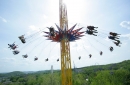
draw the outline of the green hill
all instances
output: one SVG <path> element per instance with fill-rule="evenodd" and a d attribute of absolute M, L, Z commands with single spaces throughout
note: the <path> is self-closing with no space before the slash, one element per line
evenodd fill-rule
<path fill-rule="evenodd" d="M 5 73 L 0 73 L 0 77 L 5 77 L 16 76 L 23 75 L 25 73 L 18 71 L 13 71 L 15 72 Z"/>
<path fill-rule="evenodd" d="M 72 74 L 72 79 L 73 85 L 130 85 L 130 60 L 125 60 L 125 61 L 118 63 L 109 64 L 105 65 L 95 65 L 87 67 L 77 68 L 73 69 Z M 0 74 L 0 85 L 61 85 L 61 74 L 60 70 L 55 70 L 52 76 L 51 71 L 47 70 L 48 71 L 41 71 L 35 72 L 28 74 L 21 72 L 17 71 L 9 73 L 4 74 Z"/>
<path fill-rule="evenodd" d="M 76 71 L 73 73 L 76 73 L 72 75 L 75 76 L 74 79 L 76 81 L 73 81 L 74 85 L 80 85 L 84 83 L 86 84 L 84 85 L 130 85 L 130 60 L 126 60 L 124 61 L 119 63 L 115 63 L 106 65 L 98 65 L 86 67 L 81 68 L 77 68 L 81 70 L 80 72 Z M 85 81 L 86 78 L 89 81 Z"/>

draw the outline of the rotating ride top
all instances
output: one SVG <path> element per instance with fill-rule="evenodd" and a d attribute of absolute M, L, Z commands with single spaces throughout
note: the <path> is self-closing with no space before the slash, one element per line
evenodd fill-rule
<path fill-rule="evenodd" d="M 52 40 L 52 42 L 60 42 L 61 61 L 61 71 L 62 81 L 62 85 L 72 85 L 72 71 L 71 64 L 70 47 L 70 43 L 68 43 L 76 40 L 79 40 L 83 35 L 81 34 L 85 33 L 92 36 L 93 34 L 93 36 L 97 36 L 96 32 L 97 33 L 98 33 L 96 29 L 99 27 L 89 26 L 87 26 L 87 30 L 82 32 L 79 31 L 85 27 L 82 27 L 75 30 L 73 29 L 75 28 L 77 24 L 76 24 L 69 29 L 68 30 L 68 25 L 67 10 L 66 6 L 63 2 L 63 0 L 59 0 L 59 14 L 60 22 L 60 26 L 59 26 L 56 24 L 55 24 L 58 30 L 58 31 L 53 28 L 55 27 L 47 27 L 49 30 L 49 32 L 42 31 L 47 34 L 44 36 L 47 37 L 47 40 Z M 118 33 L 110 32 L 110 36 L 107 37 L 110 39 L 115 41 L 113 42 L 115 45 L 120 47 L 121 41 L 120 43 L 119 37 L 120 37 Z M 14 55 L 19 54 L 20 51 L 19 51 L 15 49 L 19 46 L 17 44 L 16 46 L 14 42 L 13 44 L 8 44 L 10 49 L 12 49 Z M 26 35 L 22 35 L 18 37 L 24 45 L 26 42 L 26 38 L 24 36 Z M 23 58 L 28 58 L 28 55 L 26 54 L 21 56 L 23 56 Z M 113 51 L 113 47 L 111 46 L 109 47 L 110 51 Z M 34 61 L 38 60 L 38 57 L 35 56 Z M 100 55 L 104 54 L 102 53 L 104 52 L 100 51 Z M 90 53 L 89 55 L 90 59 L 92 56 Z M 50 60 L 48 59 L 48 58 L 44 60 L 46 61 Z M 79 61 L 81 58 L 81 56 L 79 56 Z M 58 57 L 57 61 L 58 63 L 59 59 Z"/>

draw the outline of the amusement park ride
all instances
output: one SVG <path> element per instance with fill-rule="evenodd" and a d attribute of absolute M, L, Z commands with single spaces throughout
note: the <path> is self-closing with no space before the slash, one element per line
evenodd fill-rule
<path fill-rule="evenodd" d="M 60 42 L 60 46 L 61 60 L 61 73 L 62 81 L 62 85 L 72 85 L 72 71 L 71 64 L 70 47 L 70 42 L 77 40 L 78 40 L 83 36 L 85 36 L 81 34 L 85 33 L 89 35 L 92 35 L 97 36 L 96 33 L 98 33 L 96 29 L 95 31 L 95 27 L 97 29 L 98 27 L 91 26 L 87 26 L 87 30 L 82 32 L 79 31 L 85 27 L 82 27 L 74 30 L 74 28 L 75 28 L 77 24 L 75 24 L 70 28 L 68 28 L 68 21 L 67 12 L 67 8 L 65 3 L 63 3 L 63 0 L 59 0 L 59 13 L 60 25 L 55 24 L 58 30 L 58 31 L 56 30 L 52 27 L 47 27 L 49 30 L 49 32 L 45 32 L 44 30 L 44 33 L 46 33 L 45 38 L 46 36 L 48 40 L 52 40 L 54 42 Z M 117 46 L 121 46 L 120 45 L 118 45 L 122 43 L 117 39 L 119 39 L 117 35 L 119 35 L 119 34 L 112 32 L 110 32 L 110 36 L 108 38 L 112 40 L 114 40 L 114 44 Z M 14 42 L 13 44 L 8 44 L 10 49 L 14 50 L 13 53 L 16 54 L 20 53 L 19 52 L 18 50 L 15 50 L 17 48 L 17 44 L 16 46 Z M 22 36 L 17 37 L 21 40 L 21 41 L 24 45 L 26 43 L 26 39 L 23 34 Z M 28 57 L 27 53 L 26 55 L 22 55 L 24 59 Z M 35 56 L 34 61 L 38 60 L 38 57 L 36 57 Z M 110 51 L 113 51 L 113 47 L 110 47 Z M 104 54 L 103 53 L 101 50 L 100 55 Z M 90 58 L 92 57 L 91 53 L 90 55 L 89 53 Z M 48 61 L 49 60 L 48 58 L 44 61 Z M 81 55 L 79 58 L 80 61 L 81 57 Z M 59 59 L 56 60 L 59 61 Z"/>

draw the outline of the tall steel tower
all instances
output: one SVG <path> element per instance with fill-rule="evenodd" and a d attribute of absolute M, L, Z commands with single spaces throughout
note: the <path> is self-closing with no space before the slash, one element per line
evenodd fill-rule
<path fill-rule="evenodd" d="M 52 42 L 60 42 L 60 46 L 61 58 L 61 73 L 62 81 L 62 85 L 72 85 L 72 73 L 71 64 L 70 49 L 70 44 L 69 42 L 77 40 L 78 40 L 84 35 L 81 35 L 85 32 L 78 32 L 84 27 L 79 28 L 75 30 L 74 29 L 77 24 L 76 24 L 70 28 L 68 30 L 68 22 L 67 13 L 67 9 L 65 3 L 64 4 L 63 0 L 59 0 L 59 14 L 60 24 L 60 28 L 56 23 L 57 30 L 58 28 L 58 31 L 52 28 L 48 28 L 54 30 L 51 32 L 52 31 L 48 32 L 45 32 L 47 35 L 44 36 L 47 37 L 47 40 L 52 40 Z"/>
<path fill-rule="evenodd" d="M 66 36 L 66 32 L 63 36 L 63 38 L 60 43 L 61 57 L 61 72 L 62 76 L 61 74 L 62 78 L 62 85 L 72 85 L 72 76 L 71 63 L 70 50 L 70 46 L 68 38 L 66 38 L 67 34 Z M 63 0 L 59 0 L 59 15 L 60 23 L 60 27 L 63 31 L 64 29 L 68 30 L 68 23 L 67 12 L 67 8 L 65 4 L 64 2 L 63 4 Z"/>

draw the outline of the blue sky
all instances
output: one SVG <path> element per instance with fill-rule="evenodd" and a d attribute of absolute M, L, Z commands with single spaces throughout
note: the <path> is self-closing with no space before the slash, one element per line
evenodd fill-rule
<path fill-rule="evenodd" d="M 23 71 L 32 71 L 47 70 L 51 68 L 51 65 L 53 65 L 54 69 L 60 69 L 60 62 L 56 62 L 57 58 L 60 58 L 60 44 L 47 41 L 45 37 L 43 37 L 44 33 L 38 33 L 34 36 L 27 39 L 27 43 L 23 45 L 17 37 L 25 33 L 25 37 L 29 37 L 32 34 L 37 32 L 41 29 L 45 30 L 43 31 L 48 31 L 48 29 L 45 29 L 46 27 L 53 26 L 55 27 L 55 23 L 59 24 L 59 0 L 7 0 L 0 0 L 0 55 L 1 53 L 0 60 L 0 72 Z M 130 1 L 128 0 L 66 0 L 68 12 L 68 21 L 69 27 L 73 26 L 75 23 L 79 23 L 78 24 L 75 29 L 79 27 L 86 27 L 88 25 L 93 25 L 98 27 L 98 32 L 99 32 L 97 37 L 86 35 L 80 40 L 75 42 L 71 42 L 70 45 L 72 65 L 73 68 L 73 60 L 77 68 L 87 66 L 94 65 L 98 63 L 99 65 L 113 63 L 121 62 L 121 61 L 130 59 L 130 10 Z M 118 47 L 113 44 L 111 40 L 107 39 L 108 34 L 110 31 L 115 32 L 122 34 L 120 38 L 120 39 L 122 43 L 121 47 Z M 20 50 L 20 54 L 16 55 L 13 55 L 12 50 L 9 49 L 7 44 L 9 44 L 13 43 L 14 42 L 20 47 L 16 50 Z M 28 54 L 29 56 L 27 59 L 23 59 L 22 55 L 24 54 Z M 113 46 L 115 51 L 111 52 L 109 50 L 109 46 Z M 33 60 L 36 55 L 39 59 L 40 60 L 34 62 L 34 60 Z M 101 57 L 99 54 L 100 49 L 101 50 L 103 51 L 103 55 Z M 91 60 L 88 55 L 89 55 L 89 53 L 93 54 Z M 49 58 L 49 62 L 45 62 L 45 58 Z M 79 56 L 81 56 L 81 60 L 77 60 Z M 84 28 L 82 31 L 86 31 L 86 28 Z"/>

